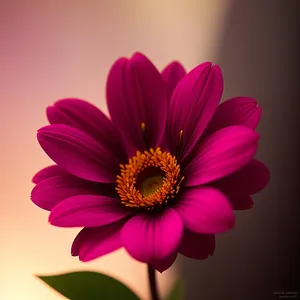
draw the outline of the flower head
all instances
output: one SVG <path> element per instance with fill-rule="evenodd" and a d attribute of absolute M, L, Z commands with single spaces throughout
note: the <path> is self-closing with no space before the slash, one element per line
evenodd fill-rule
<path fill-rule="evenodd" d="M 223 80 L 220 68 L 208 62 L 199 65 L 187 74 L 178 62 L 171 63 L 160 73 L 144 55 L 137 53 L 131 58 L 120 58 L 111 68 L 107 83 L 107 103 L 111 120 L 94 106 L 85 101 L 77 99 L 66 99 L 55 102 L 53 106 L 47 108 L 47 116 L 50 124 L 38 130 L 38 141 L 45 152 L 56 164 L 43 169 L 34 176 L 33 181 L 36 185 L 32 190 L 31 199 L 37 206 L 50 211 L 49 223 L 62 227 L 83 227 L 73 242 L 71 255 L 78 256 L 83 261 L 88 261 L 123 247 L 137 260 L 151 265 L 160 272 L 171 266 L 179 253 L 194 259 L 204 259 L 213 254 L 215 247 L 215 234 L 230 230 L 234 225 L 233 209 L 247 209 L 253 206 L 251 195 L 263 189 L 269 181 L 269 171 L 263 163 L 253 158 L 258 146 L 259 135 L 255 131 L 261 115 L 261 110 L 256 101 L 247 97 L 232 98 L 219 105 L 223 89 Z"/>

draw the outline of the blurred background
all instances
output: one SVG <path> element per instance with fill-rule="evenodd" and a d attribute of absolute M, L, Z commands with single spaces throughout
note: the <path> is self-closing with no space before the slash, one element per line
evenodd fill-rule
<path fill-rule="evenodd" d="M 137 51 L 143 52 L 161 69 L 172 60 L 180 60 L 188 70 L 203 61 L 208 60 L 219 63 L 224 73 L 225 85 L 224 100 L 229 97 L 244 95 L 254 97 L 263 108 L 263 117 L 258 130 L 262 136 L 258 157 L 270 167 L 272 175 L 271 182 L 266 190 L 255 196 L 255 205 L 252 210 L 237 212 L 236 228 L 230 232 L 218 236 L 215 255 L 204 262 L 181 258 L 171 269 L 159 276 L 160 289 L 166 294 L 176 279 L 181 276 L 185 283 L 186 300 L 205 300 L 226 299 L 237 300 L 276 299 L 275 292 L 298 292 L 296 285 L 298 275 L 295 265 L 298 252 L 297 240 L 299 233 L 296 224 L 296 172 L 296 149 L 294 133 L 296 129 L 296 95 L 297 81 L 296 63 L 299 51 L 296 44 L 299 33 L 299 1 L 265 0 L 182 0 L 174 1 L 100 0 L 96 1 L 70 0 L 0 0 L 0 105 L 1 168 L 0 181 L 1 192 L 0 205 L 0 300 L 51 300 L 63 298 L 35 278 L 34 274 L 51 274 L 83 269 L 100 271 L 118 278 L 135 290 L 143 299 L 148 300 L 148 286 L 145 266 L 133 260 L 122 249 L 90 263 L 81 263 L 70 255 L 70 246 L 78 230 L 54 228 L 47 223 L 48 214 L 30 202 L 31 178 L 34 173 L 51 162 L 36 142 L 36 130 L 46 124 L 45 108 L 59 98 L 74 97 L 86 99 L 106 112 L 105 95 L 106 76 L 112 63 L 120 56 L 128 56 Z"/>

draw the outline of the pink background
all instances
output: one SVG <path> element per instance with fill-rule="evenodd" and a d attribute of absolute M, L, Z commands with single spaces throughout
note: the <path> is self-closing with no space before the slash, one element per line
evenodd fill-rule
<path fill-rule="evenodd" d="M 116 252 L 90 263 L 83 264 L 70 256 L 70 248 L 72 240 L 78 230 L 51 227 L 47 222 L 48 213 L 34 206 L 29 199 L 32 187 L 31 178 L 36 171 L 51 163 L 40 148 L 35 138 L 36 130 L 46 124 L 45 108 L 57 99 L 67 97 L 76 97 L 85 99 L 97 105 L 106 112 L 106 107 L 104 94 L 107 72 L 116 58 L 130 55 L 136 51 L 144 52 L 161 70 L 170 60 L 178 59 L 189 69 L 204 60 L 215 60 L 220 48 L 229 2 L 221 0 L 149 1 L 87 1 L 35 0 L 21 1 L 0 1 L 0 80 L 1 96 L 0 101 L 1 167 L 0 234 L 1 238 L 0 255 L 0 300 L 7 300 L 49 300 L 62 298 L 37 279 L 33 274 L 48 274 L 85 269 L 102 271 L 123 280 L 141 296 L 147 299 L 146 267 L 133 260 L 122 250 Z M 176 265 L 161 277 L 160 283 L 166 293 L 177 276 Z"/>

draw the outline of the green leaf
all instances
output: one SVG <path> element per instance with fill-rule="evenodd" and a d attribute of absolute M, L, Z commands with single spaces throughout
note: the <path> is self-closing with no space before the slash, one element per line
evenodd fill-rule
<path fill-rule="evenodd" d="M 169 294 L 166 298 L 165 300 L 182 300 L 183 298 L 183 284 L 181 280 L 177 280 L 174 285 L 173 288 Z"/>
<path fill-rule="evenodd" d="M 106 275 L 94 272 L 85 271 L 83 272 L 75 272 L 50 276 L 37 276 L 42 280 L 54 289 L 69 299 L 74 300 L 114 300 L 118 299 L 127 300 L 139 300 L 135 293 L 122 283 L 113 278 Z"/>

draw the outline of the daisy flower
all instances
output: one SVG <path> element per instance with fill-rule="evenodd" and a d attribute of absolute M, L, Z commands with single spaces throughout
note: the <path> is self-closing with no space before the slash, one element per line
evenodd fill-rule
<path fill-rule="evenodd" d="M 89 261 L 123 247 L 134 258 L 162 272 L 171 266 L 179 253 L 194 259 L 204 259 L 213 254 L 215 247 L 215 234 L 226 232 L 234 227 L 234 210 L 249 209 L 253 204 L 251 195 L 263 189 L 269 181 L 269 172 L 265 164 L 253 158 L 258 148 L 259 135 L 255 130 L 260 120 L 261 110 L 256 101 L 247 97 L 236 97 L 219 104 L 223 90 L 223 79 L 220 67 L 209 62 L 202 63 L 186 74 L 184 68 L 177 62 L 171 63 L 160 73 L 144 55 L 137 53 L 130 58 L 121 58 L 114 63 L 108 76 L 106 93 L 109 118 L 94 106 L 80 99 L 64 99 L 47 108 L 47 116 L 50 124 L 38 130 L 37 136 L 40 146 L 56 164 L 43 169 L 34 176 L 33 181 L 36 185 L 32 190 L 31 199 L 38 206 L 50 212 L 49 221 L 52 225 L 63 227 L 83 227 L 73 242 L 71 253 L 82 261 Z"/>

